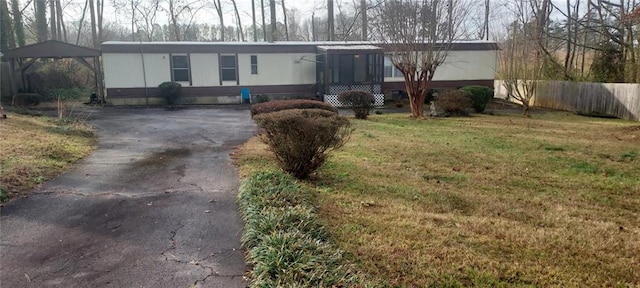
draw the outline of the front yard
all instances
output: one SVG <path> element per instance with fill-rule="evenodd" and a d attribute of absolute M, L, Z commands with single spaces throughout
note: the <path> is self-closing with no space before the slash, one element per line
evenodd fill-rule
<path fill-rule="evenodd" d="M 0 187 L 1 193 L 0 200 L 4 201 L 8 197 L 13 197 L 28 191 L 45 181 L 56 176 L 93 151 L 95 144 L 95 138 L 92 128 L 77 119 L 64 118 L 60 119 L 43 116 L 30 116 L 10 113 L 7 119 L 0 120 Z"/>
<path fill-rule="evenodd" d="M 517 115 L 411 120 L 404 114 L 373 115 L 368 121 L 352 120 L 355 130 L 348 144 L 334 154 L 312 181 L 301 183 L 315 195 L 321 219 L 331 233 L 334 242 L 345 251 L 363 277 L 364 284 L 411 287 L 440 286 L 588 286 L 592 287 L 640 285 L 640 180 L 640 124 L 631 122 L 580 117 L 564 112 L 547 112 L 524 118 Z M 254 138 L 236 151 L 235 157 L 244 176 L 256 171 L 277 169 L 265 146 Z"/>

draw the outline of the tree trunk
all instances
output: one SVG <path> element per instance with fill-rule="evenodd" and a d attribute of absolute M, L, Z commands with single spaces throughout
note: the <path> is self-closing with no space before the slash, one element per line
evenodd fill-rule
<path fill-rule="evenodd" d="M 50 5 L 50 24 L 51 34 L 52 40 L 58 40 L 56 22 L 57 24 L 56 17 L 56 7 L 55 0 L 51 0 L 49 1 Z"/>
<path fill-rule="evenodd" d="M 59 39 L 65 42 L 67 42 L 67 31 L 64 22 L 63 17 L 63 13 L 62 9 L 61 2 L 62 1 L 58 0 L 56 2 L 57 7 L 56 8 L 57 12 L 58 32 Z"/>
<path fill-rule="evenodd" d="M 285 0 L 280 0 L 282 1 L 281 3 L 284 16 L 284 21 L 285 33 L 285 37 L 286 41 L 289 41 L 289 35 L 287 19 L 287 12 L 285 6 Z"/>
<path fill-rule="evenodd" d="M 237 23 L 237 27 L 239 35 L 238 35 L 242 42 L 245 42 L 245 38 L 241 22 L 241 20 L 237 6 L 235 0 L 231 0 L 233 7 L 234 5 L 234 10 L 236 15 Z"/>
<path fill-rule="evenodd" d="M 97 21 L 98 41 L 98 45 L 96 48 L 100 47 L 99 46 L 103 41 L 103 17 L 104 5 L 104 1 L 100 0 L 97 0 L 97 17 L 98 23 Z"/>
<path fill-rule="evenodd" d="M 12 0 L 12 8 L 14 20 L 14 26 L 17 45 L 20 47 L 25 46 L 25 37 L 24 26 L 22 18 L 22 13 L 19 7 L 19 5 L 18 0 Z"/>
<path fill-rule="evenodd" d="M 133 0 L 130 1 L 132 11 L 131 24 L 131 33 L 132 41 L 135 41 L 135 35 L 138 34 L 135 30 L 135 13 L 136 9 L 135 8 L 135 4 Z M 147 33 L 149 33 L 149 31 L 144 31 Z M 138 37 L 140 37 L 139 34 Z"/>
<path fill-rule="evenodd" d="M 225 31 L 224 20 L 221 3 L 220 0 L 217 0 L 217 2 L 214 1 L 214 5 L 219 18 L 220 24 L 221 35 L 221 39 L 220 39 L 223 43 L 225 40 Z"/>
<path fill-rule="evenodd" d="M 270 41 L 273 42 L 277 41 L 277 31 L 276 12 L 276 7 L 275 0 L 270 0 L 270 13 L 271 25 L 270 23 L 271 29 L 271 37 Z"/>
<path fill-rule="evenodd" d="M 96 29 L 95 9 L 94 4 L 94 0 L 88 0 L 89 2 L 89 6 L 91 22 L 91 28 L 92 42 L 93 48 L 98 48 L 98 41 Z"/>
<path fill-rule="evenodd" d="M 257 34 L 256 17 L 255 4 L 255 0 L 251 0 L 252 10 L 252 17 L 253 35 L 253 41 L 256 42 L 257 42 Z"/>
<path fill-rule="evenodd" d="M 10 49 L 15 48 L 15 43 L 14 32 L 11 19 L 9 15 L 9 11 L 6 0 L 0 3 L 0 50 L 3 51 Z"/>
<path fill-rule="evenodd" d="M 312 15 L 311 23 L 312 35 L 312 41 L 317 41 L 317 37 L 315 21 L 315 12 L 313 12 Z"/>
<path fill-rule="evenodd" d="M 328 10 L 328 40 L 330 41 L 334 41 L 335 39 L 334 17 L 334 15 L 333 0 L 328 0 L 327 6 Z"/>
<path fill-rule="evenodd" d="M 260 1 L 261 5 L 261 12 L 263 36 L 263 41 L 266 42 L 267 42 L 267 33 L 265 15 L 264 0 L 262 0 Z"/>
<path fill-rule="evenodd" d="M 80 37 L 82 34 L 82 29 L 86 12 L 88 4 L 90 0 L 86 0 L 85 3 L 84 9 L 83 10 L 82 15 L 79 22 L 79 26 L 77 36 L 75 43 L 75 45 L 78 45 L 79 43 Z"/>
<path fill-rule="evenodd" d="M 361 12 L 360 10 L 361 18 L 361 40 L 363 41 L 367 41 L 368 39 L 368 22 L 367 9 L 367 5 L 366 0 L 361 0 L 360 6 Z"/>
<path fill-rule="evenodd" d="M 35 5 L 36 22 L 37 38 L 37 42 L 42 42 L 48 40 L 48 32 L 46 18 L 46 1 L 34 1 Z"/>

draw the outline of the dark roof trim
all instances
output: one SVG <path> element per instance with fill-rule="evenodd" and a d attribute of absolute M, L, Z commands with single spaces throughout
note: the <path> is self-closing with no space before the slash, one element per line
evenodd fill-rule
<path fill-rule="evenodd" d="M 47 41 L 41 42 L 13 49 L 4 51 L 4 58 L 14 59 L 17 58 L 62 58 L 85 57 L 96 57 L 101 55 L 101 51 L 81 46 L 71 44 L 54 40 L 49 40 Z"/>
<path fill-rule="evenodd" d="M 145 53 L 229 53 L 231 54 L 240 53 L 315 53 L 316 50 L 314 45 L 244 45 L 240 44 L 234 45 L 216 45 L 215 42 L 198 44 L 167 44 L 156 42 L 151 43 L 132 44 L 108 43 L 103 43 L 101 47 L 102 53 L 139 53 L 142 51 Z"/>
<path fill-rule="evenodd" d="M 318 46 L 326 46 L 331 45 L 342 46 L 361 45 L 365 44 L 378 46 L 388 52 L 391 45 L 372 42 L 340 42 L 330 43 L 326 42 L 290 43 L 236 43 L 202 42 L 197 43 L 191 42 L 186 42 L 183 44 L 179 42 L 144 42 L 140 43 L 132 42 L 106 42 L 101 45 L 101 49 L 103 53 L 138 53 L 142 52 L 147 53 L 236 53 L 244 54 L 249 53 L 316 53 Z M 498 50 L 498 44 L 491 42 L 460 42 L 453 45 L 451 51 L 465 51 Z"/>

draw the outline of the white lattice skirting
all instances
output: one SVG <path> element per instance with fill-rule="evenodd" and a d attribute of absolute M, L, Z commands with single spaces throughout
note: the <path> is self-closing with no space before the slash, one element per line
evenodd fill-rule
<path fill-rule="evenodd" d="M 338 95 L 326 95 L 325 93 L 324 98 L 324 102 L 325 102 L 329 103 L 335 107 L 346 107 L 343 103 L 338 100 Z M 375 102 L 374 101 L 374 106 L 380 106 L 384 105 L 384 101 L 385 99 L 384 94 L 374 94 Z"/>

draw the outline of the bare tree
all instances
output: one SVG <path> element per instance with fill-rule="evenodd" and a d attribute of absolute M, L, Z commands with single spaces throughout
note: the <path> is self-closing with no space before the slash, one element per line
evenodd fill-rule
<path fill-rule="evenodd" d="M 262 25 L 263 37 L 263 41 L 267 42 L 267 30 L 265 18 L 266 18 L 265 15 L 264 0 L 262 0 L 260 1 L 261 5 L 261 11 Z"/>
<path fill-rule="evenodd" d="M 544 55 L 541 52 L 542 48 L 539 43 L 540 31 L 543 27 L 538 27 L 544 23 L 532 15 L 538 14 L 527 7 L 526 0 L 516 0 L 514 4 L 516 20 L 509 27 L 510 31 L 509 38 L 504 44 L 502 48 L 501 61 L 502 65 L 507 68 L 505 75 L 503 75 L 503 85 L 506 89 L 509 97 L 521 103 L 523 115 L 528 115 L 531 107 L 533 98 L 537 89 L 542 72 L 543 66 L 542 60 Z M 535 26 L 530 30 L 532 22 Z"/>
<path fill-rule="evenodd" d="M 244 33 L 243 30 L 240 15 L 235 0 L 231 0 L 232 4 L 234 7 L 234 9 L 236 17 L 237 29 L 239 36 L 238 38 L 243 42 L 245 41 Z"/>
<path fill-rule="evenodd" d="M 55 0 L 51 0 L 49 1 L 50 9 L 50 26 L 51 36 L 52 40 L 58 40 L 57 26 L 56 23 L 57 23 L 56 18 L 57 13 L 56 12 L 56 7 Z"/>
<path fill-rule="evenodd" d="M 286 41 L 289 41 L 289 29 L 287 21 L 287 11 L 285 5 L 285 0 L 281 0 L 281 4 L 283 12 L 284 21 L 285 37 Z"/>
<path fill-rule="evenodd" d="M 96 16 L 95 12 L 94 0 L 87 0 L 89 3 L 89 7 L 91 23 L 91 32 L 92 38 L 91 36 L 93 48 L 98 48 L 99 44 L 99 42 L 96 29 Z"/>
<path fill-rule="evenodd" d="M 220 40 L 224 42 L 225 40 L 225 29 L 223 13 L 221 1 L 219 0 L 213 0 L 213 4 L 219 19 L 220 25 L 220 31 L 221 35 L 220 36 Z"/>
<path fill-rule="evenodd" d="M 406 92 L 409 96 L 412 117 L 424 118 L 424 102 L 437 68 L 443 64 L 455 44 L 454 40 L 462 30 L 464 19 L 466 14 L 465 5 L 462 1 L 444 0 L 424 0 L 420 2 L 396 0 L 388 0 L 381 3 L 376 7 L 374 21 L 370 24 L 378 38 L 385 43 L 387 48 L 386 52 L 392 63 L 404 76 Z"/>
<path fill-rule="evenodd" d="M 201 1 L 195 0 L 187 3 L 186 0 L 167 0 L 167 5 L 164 9 L 167 14 L 169 20 L 172 38 L 176 41 L 181 41 L 185 40 L 185 32 L 190 30 L 197 13 L 204 7 L 200 5 Z"/>
<path fill-rule="evenodd" d="M 328 0 L 327 5 L 328 17 L 327 15 L 328 23 L 327 21 L 328 35 L 329 35 L 328 40 L 330 41 L 334 41 L 335 39 L 334 14 L 334 10 L 333 3 L 334 5 L 334 0 Z"/>
<path fill-rule="evenodd" d="M 256 42 L 257 42 L 257 34 L 256 17 L 255 4 L 255 0 L 251 0 L 252 10 L 252 19 L 253 37 L 253 41 Z"/>
<path fill-rule="evenodd" d="M 63 9 L 60 0 L 56 0 L 57 24 L 58 33 L 59 39 L 65 42 L 67 42 L 67 32 L 63 17 Z"/>
<path fill-rule="evenodd" d="M 363 41 L 367 41 L 368 39 L 368 20 L 367 11 L 368 7 L 367 2 L 366 0 L 361 0 L 360 5 L 361 25 L 361 40 Z"/>
<path fill-rule="evenodd" d="M 276 7 L 275 0 L 270 0 L 270 17 L 271 21 L 270 25 L 271 29 L 271 37 L 270 41 L 272 42 L 277 41 L 277 30 L 276 11 Z"/>

